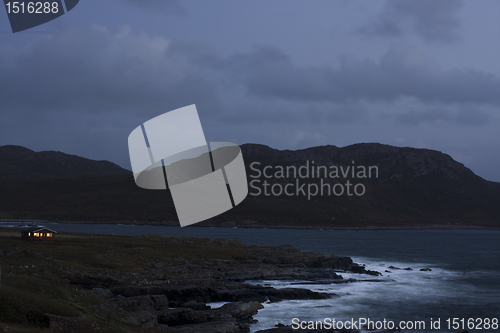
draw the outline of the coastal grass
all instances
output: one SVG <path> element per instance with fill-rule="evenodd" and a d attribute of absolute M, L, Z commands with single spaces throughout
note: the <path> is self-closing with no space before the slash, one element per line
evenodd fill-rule
<path fill-rule="evenodd" d="M 244 246 L 222 247 L 210 246 L 204 239 L 186 237 L 178 238 L 147 235 L 143 236 L 101 235 L 93 234 L 57 233 L 55 242 L 28 242 L 20 239 L 20 232 L 4 231 L 0 231 L 1 247 L 4 251 L 16 252 L 15 256 L 2 257 L 3 267 L 27 265 L 38 265 L 46 261 L 51 261 L 55 265 L 59 264 L 63 267 L 69 267 L 73 269 L 90 270 L 112 270 L 132 272 L 147 269 L 148 263 L 155 260 L 170 261 L 177 261 L 181 258 L 195 261 L 199 259 L 207 258 L 229 260 L 236 256 L 243 255 Z"/>
<path fill-rule="evenodd" d="M 4 325 L 18 325 L 19 331 L 38 332 L 48 325 L 45 313 L 71 317 L 79 316 L 99 323 L 101 332 L 135 332 L 139 329 L 133 324 L 123 322 L 119 315 L 108 313 L 97 313 L 94 308 L 101 301 L 70 284 L 65 277 L 69 274 L 76 274 L 88 272 L 96 273 L 109 271 L 129 273 L 151 269 L 151 264 L 158 261 L 180 264 L 186 261 L 195 262 L 210 259 L 232 260 L 235 258 L 252 256 L 241 243 L 231 243 L 221 246 L 213 246 L 213 240 L 185 237 L 165 237 L 153 235 L 133 236 L 85 234 L 60 232 L 56 234 L 56 240 L 52 242 L 30 242 L 21 239 L 20 229 L 0 229 L 0 265 L 2 269 L 0 292 L 0 328 Z M 176 279 L 175 273 L 167 273 L 171 279 Z"/>

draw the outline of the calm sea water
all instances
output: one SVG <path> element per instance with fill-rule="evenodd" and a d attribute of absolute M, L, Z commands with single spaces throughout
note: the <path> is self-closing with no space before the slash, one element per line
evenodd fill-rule
<path fill-rule="evenodd" d="M 277 323 L 291 324 L 294 318 L 304 321 L 320 321 L 326 318 L 345 320 L 364 318 L 374 321 L 392 321 L 397 324 L 401 321 L 424 321 L 426 325 L 423 331 L 430 332 L 430 320 L 440 319 L 442 331 L 460 331 L 462 327 L 448 329 L 446 319 L 457 318 L 460 326 L 463 317 L 467 331 L 476 331 L 467 327 L 467 319 L 500 319 L 500 231 L 468 230 L 377 230 L 355 231 L 323 230 L 268 229 L 177 227 L 92 224 L 67 224 L 45 223 L 46 227 L 59 231 L 111 234 L 138 235 L 151 234 L 167 236 L 181 236 L 237 239 L 249 245 L 274 245 L 289 244 L 301 250 L 329 253 L 352 257 L 356 262 L 366 264 L 367 268 L 383 272 L 383 282 L 360 282 L 341 285 L 307 284 L 302 287 L 310 289 L 335 293 L 340 297 L 324 300 L 298 301 L 285 301 L 267 304 L 255 317 L 260 322 L 252 326 L 253 331 L 272 327 Z M 259 281 L 255 283 L 272 285 L 278 288 L 290 286 L 290 282 L 270 281 Z M 402 268 L 411 267 L 412 271 L 389 269 L 390 265 Z M 1 223 L 0 226 L 18 226 L 13 223 Z M 500 328 L 493 329 L 478 331 L 500 332 Z M 364 276 L 343 274 L 344 278 Z M 430 272 L 419 271 L 422 268 L 432 268 Z M 476 325 L 481 321 L 475 320 Z"/>

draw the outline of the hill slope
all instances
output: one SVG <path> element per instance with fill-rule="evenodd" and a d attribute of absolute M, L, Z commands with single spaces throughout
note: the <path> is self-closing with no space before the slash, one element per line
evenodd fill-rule
<path fill-rule="evenodd" d="M 291 227 L 393 227 L 439 224 L 468 224 L 498 227 L 500 219 L 500 184 L 484 180 L 446 154 L 426 149 L 402 148 L 378 144 L 358 144 L 340 148 L 333 146 L 316 147 L 294 151 L 273 149 L 264 145 L 244 144 L 242 148 L 249 181 L 257 180 L 284 185 L 298 180 L 296 179 L 255 177 L 258 173 L 248 167 L 253 162 L 259 162 L 261 171 L 264 166 L 294 166 L 298 168 L 308 163 L 327 167 L 361 165 L 378 167 L 378 176 L 367 179 L 345 178 L 324 180 L 331 185 L 348 181 L 364 184 L 366 192 L 363 196 L 333 195 L 314 196 L 309 200 L 304 196 L 256 196 L 250 195 L 237 207 L 210 220 L 196 225 Z M 67 179 L 39 179 L 28 181 L 1 181 L 0 186 L 0 218 L 33 218 L 59 220 L 130 221 L 151 223 L 158 222 L 178 225 L 176 213 L 169 191 L 147 190 L 136 187 L 131 173 L 122 175 L 104 176 L 90 176 Z M 297 179 L 304 184 L 320 183 L 320 178 Z M 250 193 L 256 194 L 256 189 L 250 188 Z"/>
<path fill-rule="evenodd" d="M 260 162 L 260 171 L 265 166 L 272 166 L 275 171 L 277 165 L 286 167 L 294 165 L 297 169 L 307 163 L 325 166 L 352 166 L 353 160 L 356 166 L 378 166 L 378 178 L 358 179 L 350 177 L 331 181 L 331 183 L 345 183 L 346 179 L 354 183 L 363 183 L 367 192 L 362 196 L 316 196 L 308 200 L 304 197 L 290 197 L 282 196 L 278 199 L 272 196 L 267 197 L 263 195 L 253 199 L 255 203 L 266 200 L 271 202 L 268 215 L 280 220 L 297 221 L 291 224 L 350 226 L 392 226 L 436 223 L 441 224 L 472 224 L 495 225 L 500 221 L 500 184 L 487 181 L 476 175 L 462 164 L 453 160 L 450 156 L 437 151 L 404 147 L 397 147 L 373 143 L 363 143 L 340 148 L 333 146 L 314 147 L 297 151 L 277 150 L 266 146 L 250 144 L 242 146 L 245 162 L 249 165 L 254 161 Z M 251 218 L 250 210 L 243 205 L 232 210 L 229 214 L 247 214 Z M 295 179 L 273 179 L 268 179 L 269 183 L 289 183 Z M 319 179 L 299 180 L 303 182 L 321 184 Z M 254 171 L 247 169 L 249 176 L 258 174 Z M 263 174 L 258 180 L 265 181 Z"/>
<path fill-rule="evenodd" d="M 54 178 L 68 178 L 91 175 L 108 175 L 129 174 L 130 172 L 109 161 L 97 161 L 63 153 L 54 151 L 35 152 L 27 148 L 12 145 L 0 146 L 0 180 L 6 180 L 10 181 L 21 180 L 49 179 Z"/>

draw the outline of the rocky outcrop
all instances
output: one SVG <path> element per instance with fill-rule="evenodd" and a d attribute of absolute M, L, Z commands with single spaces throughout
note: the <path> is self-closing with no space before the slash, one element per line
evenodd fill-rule
<path fill-rule="evenodd" d="M 135 324 L 142 329 L 154 328 L 159 329 L 167 328 L 173 332 L 247 332 L 255 314 L 263 307 L 262 303 L 269 301 L 274 302 L 293 299 L 324 299 L 338 296 L 332 294 L 317 292 L 302 288 L 274 288 L 264 285 L 256 284 L 256 280 L 268 278 L 293 281 L 300 280 L 306 283 L 356 283 L 356 279 L 343 279 L 341 274 L 348 271 L 366 275 L 377 275 L 381 273 L 368 271 L 363 266 L 353 262 L 351 258 L 310 252 L 302 252 L 288 245 L 273 247 L 246 247 L 240 242 L 229 240 L 206 240 L 183 238 L 164 238 L 162 242 L 183 243 L 188 246 L 203 245 L 228 249 L 238 249 L 238 254 L 227 260 L 202 258 L 198 257 L 189 259 L 180 257 L 173 261 L 165 261 L 155 260 L 147 264 L 148 269 L 130 274 L 122 274 L 115 271 L 85 272 L 67 273 L 65 277 L 69 283 L 102 300 L 101 304 L 95 306 L 96 312 L 120 314 L 125 321 Z M 206 304 L 212 302 L 229 302 L 219 308 L 212 309 Z M 113 249 L 113 255 L 121 255 L 121 250 Z"/>
<path fill-rule="evenodd" d="M 115 299 L 115 304 L 119 307 L 125 311 L 137 311 L 137 310 L 154 312 L 155 311 L 163 311 L 169 309 L 169 303 L 168 298 L 164 295 L 146 295 L 144 296 L 133 297 L 123 298 L 119 298 Z"/>
<path fill-rule="evenodd" d="M 351 330 L 345 330 L 339 331 L 341 330 L 323 329 L 295 329 L 290 326 L 286 326 L 282 324 L 278 324 L 275 328 L 273 328 L 257 331 L 257 333 L 324 333 L 331 332 L 352 333 L 357 333 L 361 331 Z"/>
<path fill-rule="evenodd" d="M 146 311 L 138 311 L 140 312 L 136 312 L 128 313 L 124 318 L 125 321 L 139 325 L 141 329 L 146 330 L 152 328 L 158 328 L 158 317 L 156 314 Z"/>
<path fill-rule="evenodd" d="M 248 331 L 246 324 L 242 326 L 234 322 L 230 321 L 216 321 L 200 324 L 191 324 L 183 326 L 168 327 L 168 331 L 174 333 L 194 333 L 192 332 L 201 333 L 238 333 Z"/>
<path fill-rule="evenodd" d="M 80 317 L 69 317 L 47 314 L 49 322 L 49 326 L 50 330 L 55 332 L 74 333 L 86 333 L 97 332 L 99 331 L 99 327 L 98 323 L 97 323 L 83 319 Z"/>
<path fill-rule="evenodd" d="M 243 303 L 245 302 L 230 303 L 223 305 L 221 308 L 214 310 L 216 312 L 222 317 L 229 315 L 235 319 L 240 322 L 253 322 L 253 315 L 257 314 L 258 310 L 264 307 L 258 302 L 255 301 L 251 302 Z"/>
<path fill-rule="evenodd" d="M 240 302 L 228 303 L 217 309 L 200 311 L 191 309 L 172 309 L 164 312 L 158 315 L 158 322 L 167 326 L 173 332 L 248 332 L 250 323 L 254 322 L 253 317 L 263 306 L 258 302 Z"/>
<path fill-rule="evenodd" d="M 335 329 L 319 328 L 299 329 L 301 328 L 295 329 L 289 325 L 278 324 L 276 327 L 268 329 L 257 331 L 257 333 L 325 333 L 329 332 L 346 333 L 358 333 L 366 330 L 346 329 L 339 330 Z M 375 330 L 372 332 L 383 333 L 392 333 L 401 332 L 401 329 L 382 329 L 380 330 Z"/>
<path fill-rule="evenodd" d="M 253 322 L 253 315 L 257 314 L 258 310 L 264 307 L 259 302 L 254 301 L 252 302 L 238 302 L 228 303 L 217 309 L 201 310 L 197 310 L 185 308 L 169 309 L 158 314 L 158 322 L 170 326 L 168 327 L 210 322 L 214 322 L 226 321 L 242 323 L 249 323 Z"/>

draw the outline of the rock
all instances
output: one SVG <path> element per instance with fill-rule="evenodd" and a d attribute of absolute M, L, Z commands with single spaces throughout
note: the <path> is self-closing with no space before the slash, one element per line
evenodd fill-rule
<path fill-rule="evenodd" d="M 174 327 L 168 327 L 168 331 L 174 333 L 192 333 L 194 332 L 199 333 L 241 333 L 240 327 L 241 326 L 234 322 L 220 321 L 215 322 L 211 322 L 199 324 L 192 324 Z"/>
<path fill-rule="evenodd" d="M 274 302 L 278 302 L 282 301 L 282 299 L 278 297 L 270 296 L 268 296 L 268 298 L 269 302 L 274 303 Z"/>
<path fill-rule="evenodd" d="M 165 264 L 166 263 L 161 262 L 157 262 L 153 264 L 153 267 L 156 269 L 163 269 L 167 267 Z"/>
<path fill-rule="evenodd" d="M 112 304 L 116 304 L 118 307 L 127 312 L 131 312 L 146 311 L 153 313 L 157 311 L 163 311 L 169 309 L 169 303 L 168 298 L 164 295 L 146 295 L 144 296 L 124 297 L 120 297 L 112 300 Z"/>
<path fill-rule="evenodd" d="M 353 263 L 350 269 L 351 272 L 354 273 L 367 274 L 375 276 L 383 275 L 381 273 L 376 271 L 366 270 L 365 267 L 355 263 Z"/>
<path fill-rule="evenodd" d="M 432 271 L 432 269 L 430 268 L 421 268 L 420 271 Z"/>
<path fill-rule="evenodd" d="M 151 300 L 152 300 L 156 310 L 159 311 L 167 310 L 169 307 L 169 302 L 168 298 L 164 295 L 151 295 Z"/>
<path fill-rule="evenodd" d="M 232 303 L 228 303 L 219 308 L 214 310 L 215 311 L 222 315 L 227 314 L 234 318 L 238 321 L 246 321 L 251 320 L 253 315 L 257 314 L 258 310 L 265 307 L 260 303 L 255 301 L 247 303 L 242 302 Z"/>
<path fill-rule="evenodd" d="M 283 288 L 277 289 L 270 287 L 254 286 L 246 284 L 240 284 L 242 288 L 217 291 L 217 294 L 213 296 L 212 301 L 239 302 L 247 302 L 256 301 L 262 303 L 266 301 L 271 297 L 282 299 L 325 299 L 331 297 L 331 295 L 326 293 L 315 292 L 308 289 L 294 288 Z"/>
<path fill-rule="evenodd" d="M 235 302 L 226 304 L 219 308 L 210 310 L 194 310 L 190 308 L 183 308 L 171 309 L 158 314 L 158 323 L 168 325 L 169 329 L 176 328 L 175 332 L 179 331 L 183 331 L 185 327 L 191 328 L 193 332 L 198 332 L 192 324 L 201 324 L 217 322 L 239 323 L 239 326 L 233 324 L 226 326 L 222 326 L 229 332 L 241 332 L 238 330 L 247 327 L 243 324 L 253 322 L 253 317 L 263 306 L 258 302 Z M 214 332 L 208 330 L 211 325 L 196 325 L 197 328 L 203 328 L 203 332 Z"/>
<path fill-rule="evenodd" d="M 153 305 L 151 301 L 151 297 L 149 296 L 136 296 L 138 297 L 133 297 L 121 298 L 116 301 L 123 310 L 130 312 L 136 312 L 141 310 L 144 311 L 153 311 L 155 310 Z"/>
<path fill-rule="evenodd" d="M 98 297 L 104 299 L 108 299 L 113 297 L 113 292 L 112 294 L 111 290 L 103 288 L 93 288 L 93 294 Z"/>
<path fill-rule="evenodd" d="M 376 276 L 380 276 L 380 272 L 367 270 L 364 266 L 353 262 L 352 258 L 309 252 L 302 252 L 290 246 L 268 247 L 245 247 L 242 243 L 229 240 L 207 240 L 192 238 L 172 238 L 164 240 L 170 243 L 180 243 L 192 245 L 227 246 L 239 247 L 237 255 L 227 258 L 180 257 L 167 261 L 153 260 L 147 264 L 147 269 L 129 274 L 124 274 L 110 271 L 67 274 L 66 279 L 82 288 L 91 289 L 91 292 L 103 300 L 102 304 L 95 307 L 98 311 L 122 314 L 127 321 L 139 325 L 144 329 L 151 328 L 176 332 L 248 332 L 250 323 L 254 321 L 253 316 L 263 307 L 261 303 L 293 299 L 299 300 L 331 298 L 333 294 L 312 291 L 304 288 L 275 288 L 247 283 L 246 281 L 272 279 L 287 281 L 305 281 L 300 284 L 330 284 L 356 282 L 356 279 L 343 279 L 339 272 L 351 272 Z M 210 302 L 231 302 L 219 308 L 213 309 L 206 305 Z"/>
<path fill-rule="evenodd" d="M 386 270 L 385 271 L 385 272 L 390 273 L 392 273 L 392 271 Z"/>
<path fill-rule="evenodd" d="M 82 319 L 81 317 L 73 317 L 59 316 L 50 314 L 46 314 L 47 318 L 49 322 L 49 327 L 51 331 L 57 331 L 77 333 L 86 333 L 90 332 L 99 331 L 99 325 L 98 323 Z"/>
<path fill-rule="evenodd" d="M 390 265 L 392 266 L 387 267 L 390 269 L 401 269 L 397 267 Z"/>
<path fill-rule="evenodd" d="M 210 309 L 210 306 L 208 306 L 204 303 L 199 302 L 195 301 L 189 301 L 183 304 L 182 305 L 183 308 L 190 308 L 196 310 L 206 310 Z"/>
<path fill-rule="evenodd" d="M 266 295 L 271 296 L 277 297 L 283 299 L 324 299 L 332 297 L 330 294 L 326 293 L 315 292 L 308 289 L 292 288 L 284 288 L 278 289 L 270 288 L 266 293 Z"/>
<path fill-rule="evenodd" d="M 414 270 L 412 268 L 409 267 L 402 269 L 405 270 L 409 271 Z"/>
<path fill-rule="evenodd" d="M 138 324 L 140 325 L 141 329 L 147 330 L 148 329 L 153 328 L 157 328 L 158 326 L 158 320 L 157 316 L 149 312 L 145 311 L 141 311 L 139 312 L 135 312 L 127 314 L 124 320 L 131 323 Z"/>
<path fill-rule="evenodd" d="M 158 322 L 170 326 L 176 326 L 192 324 L 197 323 L 204 323 L 215 319 L 214 315 L 208 311 L 201 311 L 195 310 L 188 308 L 179 308 L 175 309 L 170 309 L 159 314 L 158 315 Z"/>
<path fill-rule="evenodd" d="M 156 291 L 167 296 L 170 302 L 171 301 L 177 302 L 178 306 L 189 301 L 195 300 L 196 301 L 205 303 L 211 301 L 211 295 L 217 291 L 211 288 L 207 288 L 199 286 L 191 285 L 186 285 L 184 286 L 176 286 L 163 288 Z"/>
<path fill-rule="evenodd" d="M 353 330 L 342 330 L 342 331 L 327 329 L 293 329 L 292 326 L 287 326 L 282 324 L 278 324 L 273 328 L 262 330 L 257 331 L 256 333 L 325 333 L 329 332 L 344 333 L 359 333 L 359 331 Z M 380 333 L 382 332 L 378 331 L 376 331 Z"/>

